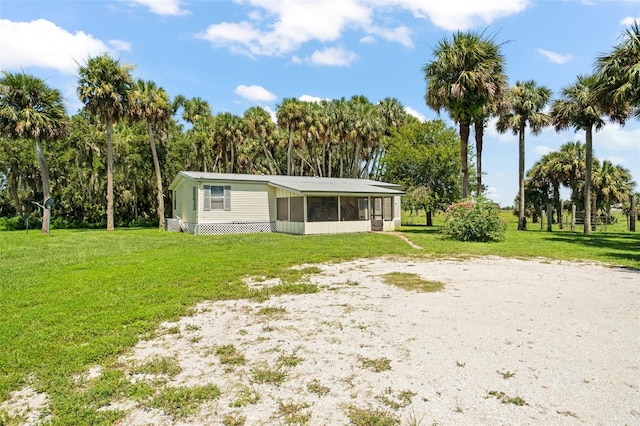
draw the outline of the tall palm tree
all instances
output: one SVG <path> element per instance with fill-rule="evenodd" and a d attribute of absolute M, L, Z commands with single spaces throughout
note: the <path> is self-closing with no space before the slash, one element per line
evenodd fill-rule
<path fill-rule="evenodd" d="M 157 194 L 157 211 L 159 222 L 158 227 L 163 230 L 165 225 L 164 212 L 164 198 L 162 180 L 162 175 L 155 140 L 155 136 L 162 127 L 166 125 L 167 120 L 171 117 L 171 103 L 167 94 L 162 87 L 158 87 L 154 82 L 139 79 L 135 84 L 131 95 L 132 99 L 130 111 L 131 115 L 134 119 L 145 121 L 150 145 L 156 178 Z"/>
<path fill-rule="evenodd" d="M 293 175 L 293 138 L 294 134 L 299 128 L 302 121 L 304 110 L 304 106 L 302 102 L 295 98 L 284 98 L 281 104 L 277 108 L 276 115 L 278 125 L 282 128 L 287 130 L 288 134 L 287 157 L 287 175 Z"/>
<path fill-rule="evenodd" d="M 595 72 L 598 78 L 596 90 L 599 99 L 613 120 L 624 123 L 631 113 L 636 117 L 640 116 L 640 22 L 636 21 L 621 35 L 621 41 L 610 53 L 599 56 L 596 60 Z"/>
<path fill-rule="evenodd" d="M 439 113 L 443 108 L 459 126 L 461 153 L 462 197 L 466 198 L 469 194 L 468 146 L 471 122 L 483 121 L 489 112 L 488 107 L 493 104 L 497 106 L 506 88 L 506 77 L 504 73 L 504 59 L 499 46 L 492 37 L 485 37 L 484 33 L 468 32 L 456 32 L 451 39 L 442 39 L 433 51 L 433 60 L 422 68 L 427 83 L 425 96 L 426 104 Z M 478 175 L 481 183 L 481 162 Z"/>
<path fill-rule="evenodd" d="M 525 132 L 528 124 L 532 134 L 539 134 L 543 128 L 551 124 L 551 117 L 542 111 L 549 101 L 552 93 L 550 89 L 544 86 L 537 86 L 533 80 L 523 82 L 519 81 L 507 91 L 505 99 L 506 112 L 500 115 L 496 126 L 498 131 L 504 133 L 510 128 L 514 135 L 518 135 L 519 143 L 519 213 L 518 230 L 526 230 L 525 207 Z"/>
<path fill-rule="evenodd" d="M 272 149 L 269 142 L 275 130 L 275 124 L 271 119 L 270 115 L 264 108 L 257 106 L 253 106 L 245 111 L 243 117 L 243 122 L 245 127 L 245 131 L 248 137 L 258 138 L 263 150 L 269 170 L 272 175 L 276 175 L 280 174 L 278 165 L 274 159 Z"/>
<path fill-rule="evenodd" d="M 576 130 L 585 130 L 585 140 L 586 168 L 585 172 L 584 191 L 585 216 L 584 225 L 584 234 L 591 234 L 591 190 L 593 130 L 598 131 L 606 124 L 602 118 L 604 112 L 597 96 L 596 85 L 598 80 L 596 75 L 579 76 L 574 84 L 563 89 L 562 94 L 563 98 L 553 102 L 551 114 L 555 128 L 558 132 L 571 126 Z"/>
<path fill-rule="evenodd" d="M 41 79 L 28 74 L 3 72 L 3 76 L 0 80 L 0 136 L 15 140 L 22 139 L 29 139 L 33 141 L 42 181 L 43 201 L 51 197 L 51 182 L 42 143 L 46 141 L 52 141 L 60 139 L 67 135 L 68 127 L 68 118 L 66 114 L 61 93 L 57 90 L 49 87 Z M 43 209 L 42 233 L 46 233 L 49 228 L 49 209 Z"/>
<path fill-rule="evenodd" d="M 120 64 L 119 60 L 115 60 L 107 54 L 90 57 L 84 66 L 80 66 L 79 73 L 77 93 L 86 111 L 95 116 L 105 125 L 107 136 L 107 230 L 114 230 L 113 191 L 113 148 L 112 131 L 115 124 L 127 115 L 130 102 L 130 94 L 133 83 L 131 73 L 133 66 L 126 64 Z"/>
<path fill-rule="evenodd" d="M 235 153 L 237 144 L 242 143 L 243 139 L 242 126 L 242 121 L 240 117 L 228 112 L 218 114 L 214 117 L 212 130 L 214 145 L 219 151 L 219 158 L 223 158 L 225 173 L 234 173 L 236 166 L 236 162 Z"/>

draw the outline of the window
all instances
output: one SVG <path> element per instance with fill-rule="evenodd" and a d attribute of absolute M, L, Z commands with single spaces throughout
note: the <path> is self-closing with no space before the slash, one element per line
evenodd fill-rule
<path fill-rule="evenodd" d="M 392 209 L 393 205 L 393 198 L 391 197 L 384 197 L 383 202 L 383 219 L 386 221 L 391 221 L 393 218 L 393 213 Z"/>
<path fill-rule="evenodd" d="M 197 187 L 193 186 L 192 191 L 193 209 L 195 212 L 197 209 Z"/>
<path fill-rule="evenodd" d="M 290 221 L 295 222 L 304 222 L 304 197 L 290 197 Z"/>
<path fill-rule="evenodd" d="M 338 221 L 338 197 L 307 197 L 307 222 L 330 221 Z"/>
<path fill-rule="evenodd" d="M 204 185 L 204 204 L 203 209 L 204 211 L 219 210 L 230 210 L 230 197 L 231 193 L 230 186 L 216 186 Z"/>
<path fill-rule="evenodd" d="M 351 221 L 368 220 L 368 199 L 365 197 L 340 197 L 340 216 L 342 221 Z"/>
<path fill-rule="evenodd" d="M 277 220 L 284 221 L 288 221 L 289 219 L 289 199 L 287 198 L 277 198 Z"/>

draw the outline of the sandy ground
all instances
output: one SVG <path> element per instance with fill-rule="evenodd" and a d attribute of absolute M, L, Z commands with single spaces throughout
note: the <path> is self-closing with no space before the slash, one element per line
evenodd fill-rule
<path fill-rule="evenodd" d="M 338 264 L 319 265 L 324 272 L 310 277 L 322 290 L 315 294 L 276 296 L 262 302 L 244 300 L 202 303 L 195 307 L 193 315 L 162 325 L 155 338 L 139 342 L 121 362 L 132 381 L 157 382 L 163 378 L 134 373 L 136 367 L 164 356 L 176 359 L 182 371 L 164 381 L 161 386 L 189 387 L 210 384 L 220 387 L 221 397 L 201 404 L 196 414 L 175 418 L 157 409 L 127 400 L 114 401 L 103 409 L 124 409 L 128 413 L 119 425 L 216 425 L 244 419 L 246 425 L 295 424 L 295 420 L 312 425 L 349 425 L 349 409 L 384 412 L 406 425 L 640 425 L 640 272 L 597 265 L 487 257 L 461 260 L 368 259 Z M 424 279 L 446 283 L 443 292 L 419 293 L 384 284 L 381 276 L 389 272 L 417 273 Z M 230 344 L 245 358 L 245 363 L 223 364 L 216 350 Z M 278 383 L 259 383 L 258 371 L 282 372 Z M 263 286 L 275 283 L 252 281 L 250 285 Z"/>

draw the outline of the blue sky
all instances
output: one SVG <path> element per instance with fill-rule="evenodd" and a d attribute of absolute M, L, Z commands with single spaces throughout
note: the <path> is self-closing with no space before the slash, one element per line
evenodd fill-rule
<path fill-rule="evenodd" d="M 396 97 L 411 114 L 425 120 L 439 117 L 425 105 L 422 68 L 430 59 L 438 41 L 458 30 L 486 31 L 502 44 L 510 83 L 531 79 L 552 89 L 554 98 L 560 97 L 562 88 L 574 83 L 577 75 L 591 73 L 596 56 L 610 51 L 629 24 L 640 17 L 640 1 L 484 0 L 233 0 L 198 1 L 164 0 L 69 1 L 0 0 L 0 70 L 14 72 L 22 70 L 45 79 L 50 86 L 60 89 L 67 100 L 68 114 L 76 113 L 81 106 L 75 94 L 77 66 L 91 56 L 106 52 L 135 67 L 134 77 L 154 81 L 172 96 L 201 97 L 209 102 L 214 113 L 228 111 L 239 115 L 255 104 L 274 111 L 283 98 L 292 97 L 308 100 L 364 95 L 374 103 L 386 97 Z M 517 138 L 511 134 L 497 135 L 492 121 L 486 132 L 483 164 L 490 197 L 503 205 L 512 205 L 517 189 Z M 610 123 L 593 136 L 595 155 L 630 169 L 635 181 L 640 183 L 640 123 L 636 120 L 622 127 Z M 537 136 L 527 134 L 526 167 L 567 141 L 584 140 L 584 132 L 566 131 L 558 134 L 550 128 Z M 444 111 L 440 118 L 454 126 Z"/>

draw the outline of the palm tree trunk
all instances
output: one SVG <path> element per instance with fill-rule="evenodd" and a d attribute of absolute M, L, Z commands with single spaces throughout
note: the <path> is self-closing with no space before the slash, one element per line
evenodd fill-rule
<path fill-rule="evenodd" d="M 586 159 L 586 169 L 584 189 L 585 218 L 584 221 L 584 234 L 591 234 L 591 186 L 592 164 L 592 126 L 588 126 L 586 129 L 586 145 L 585 149 Z"/>
<path fill-rule="evenodd" d="M 106 123 L 107 141 L 107 196 L 106 194 L 107 202 L 107 231 L 114 231 L 114 194 L 113 171 L 113 153 L 112 130 L 112 122 L 109 118 Z"/>
<path fill-rule="evenodd" d="M 469 181 L 468 168 L 468 142 L 470 130 L 470 123 L 467 121 L 459 122 L 460 144 L 461 175 L 462 179 L 462 199 L 469 197 L 468 185 Z"/>
<path fill-rule="evenodd" d="M 293 133 L 290 125 L 289 127 L 289 136 L 288 140 L 287 157 L 287 175 L 290 176 L 292 172 L 292 165 L 293 167 L 292 159 L 293 137 Z"/>
<path fill-rule="evenodd" d="M 40 140 L 37 137 L 35 140 L 35 150 L 38 163 L 40 171 L 42 181 L 43 195 L 43 204 L 49 198 L 51 194 L 50 187 L 50 178 L 45 158 Z M 47 233 L 49 229 L 50 217 L 50 209 L 46 208 L 43 208 L 43 216 L 41 232 L 43 233 Z"/>
<path fill-rule="evenodd" d="M 276 174 L 274 167 L 274 163 L 275 163 L 272 155 L 267 147 L 266 142 L 264 137 L 261 137 L 260 140 L 267 162 L 267 164 L 269 168 L 271 174 L 274 175 Z"/>
<path fill-rule="evenodd" d="M 161 171 L 158 158 L 156 145 L 154 139 L 154 133 L 152 125 L 148 123 L 148 132 L 150 145 L 154 166 L 155 173 L 156 177 L 157 191 L 157 210 L 159 221 L 159 228 L 163 230 L 165 226 L 164 209 L 164 201 L 163 192 Z"/>
<path fill-rule="evenodd" d="M 478 197 L 482 196 L 483 191 L 482 180 L 482 155 L 483 141 L 484 125 L 484 121 L 474 123 L 475 132 L 476 152 L 476 160 L 477 182 L 477 195 Z"/>
<path fill-rule="evenodd" d="M 525 205 L 525 135 L 525 128 L 524 123 L 520 125 L 519 134 L 519 209 L 518 230 L 526 230 Z"/>

